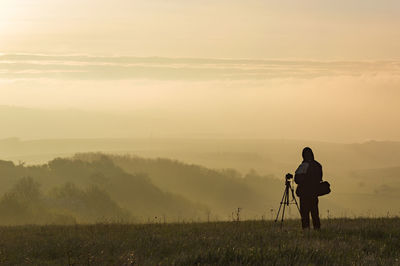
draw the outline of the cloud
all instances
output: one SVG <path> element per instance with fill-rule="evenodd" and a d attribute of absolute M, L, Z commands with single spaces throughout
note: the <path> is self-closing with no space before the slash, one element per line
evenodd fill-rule
<path fill-rule="evenodd" d="M 280 78 L 300 78 L 304 79 L 334 76 L 349 76 L 374 75 L 383 73 L 393 75 L 400 75 L 400 61 L 316 61 L 294 60 L 262 60 L 238 59 L 181 58 L 147 57 L 112 56 L 60 55 L 30 54 L 2 54 L 0 58 L 0 79 L 33 79 L 38 78 L 84 80 L 118 80 L 129 79 L 172 80 L 261 80 Z"/>

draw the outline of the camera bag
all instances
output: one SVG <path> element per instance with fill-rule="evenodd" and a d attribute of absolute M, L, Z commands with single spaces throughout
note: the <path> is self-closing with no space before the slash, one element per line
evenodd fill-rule
<path fill-rule="evenodd" d="M 321 196 L 329 194 L 331 191 L 329 182 L 325 181 L 321 182 L 320 182 L 318 186 L 317 192 L 317 196 Z"/>

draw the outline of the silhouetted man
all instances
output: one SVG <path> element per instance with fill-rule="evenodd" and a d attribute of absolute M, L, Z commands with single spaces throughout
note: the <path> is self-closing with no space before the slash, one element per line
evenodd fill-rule
<path fill-rule="evenodd" d="M 296 190 L 296 194 L 300 197 L 300 210 L 302 221 L 302 228 L 306 229 L 310 227 L 310 212 L 312 217 L 313 227 L 315 229 L 320 229 L 320 223 L 318 206 L 318 202 L 317 189 L 319 184 L 322 180 L 322 166 L 318 162 L 314 160 L 314 155 L 310 147 L 305 147 L 302 152 L 303 161 L 298 168 L 295 173 L 295 183 L 299 185 Z"/>

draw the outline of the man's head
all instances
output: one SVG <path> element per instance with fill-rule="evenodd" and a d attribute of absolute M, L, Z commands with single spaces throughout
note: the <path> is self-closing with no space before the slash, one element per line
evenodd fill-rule
<path fill-rule="evenodd" d="M 306 161 L 313 161 L 314 159 L 314 155 L 312 149 L 308 147 L 305 147 L 302 152 L 302 156 L 305 162 Z"/>

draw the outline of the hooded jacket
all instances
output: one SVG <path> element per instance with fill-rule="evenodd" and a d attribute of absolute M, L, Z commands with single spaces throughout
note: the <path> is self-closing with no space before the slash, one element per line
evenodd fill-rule
<path fill-rule="evenodd" d="M 322 176 L 323 176 L 321 164 L 314 160 L 314 157 L 310 148 L 311 154 L 310 152 L 312 158 L 308 158 L 308 160 L 306 160 L 304 152 L 303 153 L 303 161 L 297 169 L 295 173 L 295 177 L 294 180 L 296 184 L 298 184 L 296 191 L 297 196 L 302 197 L 317 197 L 317 191 L 319 183 L 322 181 Z"/>

